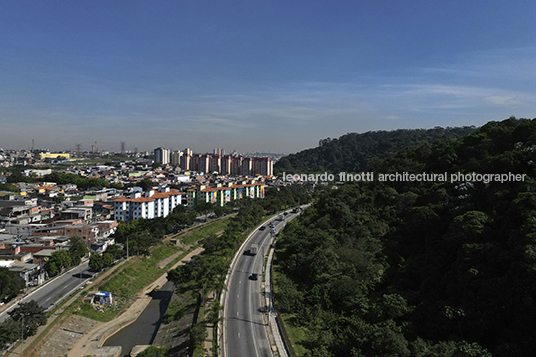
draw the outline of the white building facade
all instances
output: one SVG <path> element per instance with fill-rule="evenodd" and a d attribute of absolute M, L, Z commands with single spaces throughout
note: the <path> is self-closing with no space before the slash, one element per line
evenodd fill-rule
<path fill-rule="evenodd" d="M 156 190 L 151 190 L 144 193 L 140 192 L 136 192 L 131 194 L 130 198 L 124 197 L 114 200 L 114 208 L 115 220 L 132 221 L 130 220 L 142 218 L 150 219 L 158 217 L 165 217 L 171 213 L 176 206 L 182 204 L 182 194 L 177 190 L 172 190 L 167 187 L 161 187 Z"/>

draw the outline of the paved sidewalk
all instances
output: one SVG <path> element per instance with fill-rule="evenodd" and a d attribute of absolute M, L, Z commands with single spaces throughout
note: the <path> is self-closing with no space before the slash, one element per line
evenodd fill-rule
<path fill-rule="evenodd" d="M 136 301 L 124 312 L 117 318 L 109 322 L 101 324 L 87 334 L 82 337 L 71 350 L 68 355 L 70 357 L 77 357 L 90 355 L 93 356 L 114 356 L 116 352 L 111 349 L 118 348 L 120 354 L 120 347 L 101 347 L 108 337 L 129 324 L 135 321 L 140 314 L 151 300 L 149 293 L 156 288 L 164 285 L 167 281 L 167 275 L 164 274 L 138 294 Z M 194 256 L 202 252 L 204 248 L 200 247 L 191 252 L 171 268 L 172 269 L 184 264 Z"/>

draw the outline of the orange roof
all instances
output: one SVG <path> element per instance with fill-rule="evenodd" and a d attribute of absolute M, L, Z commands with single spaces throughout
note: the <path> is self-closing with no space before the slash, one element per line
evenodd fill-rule
<path fill-rule="evenodd" d="M 227 187 L 208 187 L 206 188 L 201 190 L 201 192 L 213 192 L 222 190 L 226 189 L 230 189 Z"/>
<path fill-rule="evenodd" d="M 123 197 L 114 200 L 114 202 L 127 202 L 125 201 L 134 202 L 148 202 L 153 201 L 160 198 L 167 198 L 167 197 L 180 195 L 183 193 L 175 189 L 173 189 L 168 192 L 155 192 L 152 196 L 148 197 L 141 197 L 134 199 Z"/>
<path fill-rule="evenodd" d="M 156 200 L 152 197 L 138 197 L 140 198 L 132 199 L 127 199 L 127 201 L 134 202 L 148 202 Z"/>
<path fill-rule="evenodd" d="M 34 188 L 36 189 L 38 189 L 53 190 L 58 188 L 56 186 L 46 185 L 42 185 L 44 186 L 38 186 Z"/>

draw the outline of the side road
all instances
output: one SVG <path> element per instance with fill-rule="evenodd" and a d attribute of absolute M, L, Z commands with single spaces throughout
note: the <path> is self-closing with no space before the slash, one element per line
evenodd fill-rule
<path fill-rule="evenodd" d="M 106 339 L 124 327 L 135 321 L 140 314 L 151 300 L 149 293 L 156 288 L 163 286 L 167 281 L 167 276 L 164 274 L 138 294 L 137 300 L 124 312 L 117 318 L 109 322 L 101 324 L 88 333 L 81 337 L 81 338 L 71 350 L 68 355 L 70 357 L 75 357 L 91 355 L 92 356 L 103 356 L 103 349 L 115 349 L 112 347 L 101 348 Z M 172 269 L 184 264 L 194 256 L 200 254 L 204 249 L 200 247 L 191 252 L 182 260 L 173 266 Z"/>
<path fill-rule="evenodd" d="M 41 335 L 49 326 L 56 323 L 56 320 L 66 308 L 78 298 L 79 298 L 80 294 L 76 294 L 72 296 L 68 302 L 62 306 L 50 316 L 48 317 L 46 325 L 40 326 L 38 329 L 36 334 L 25 339 L 24 343 L 24 347 L 29 346 L 36 340 L 43 338 L 44 336 Z M 88 283 L 93 284 L 97 283 L 108 276 L 114 273 L 118 269 L 122 266 L 125 261 L 123 260 L 114 266 L 109 270 L 103 273 L 98 276 L 96 281 Z M 20 341 L 11 350 L 6 356 L 11 357 L 20 356 Z M 32 352 L 25 349 L 23 354 L 27 354 Z M 77 267 L 71 269 L 64 274 L 71 272 L 71 271 Z M 85 285 L 89 278 L 81 285 Z M 72 290 L 74 291 L 80 288 L 78 287 Z M 67 298 L 70 293 L 65 296 Z M 50 280 L 53 281 L 54 279 Z"/>

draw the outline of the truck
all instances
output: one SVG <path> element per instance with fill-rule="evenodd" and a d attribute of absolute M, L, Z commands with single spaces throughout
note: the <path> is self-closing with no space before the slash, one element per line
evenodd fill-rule
<path fill-rule="evenodd" d="M 249 251 L 249 255 L 256 255 L 258 250 L 258 244 L 251 244 Z"/>

